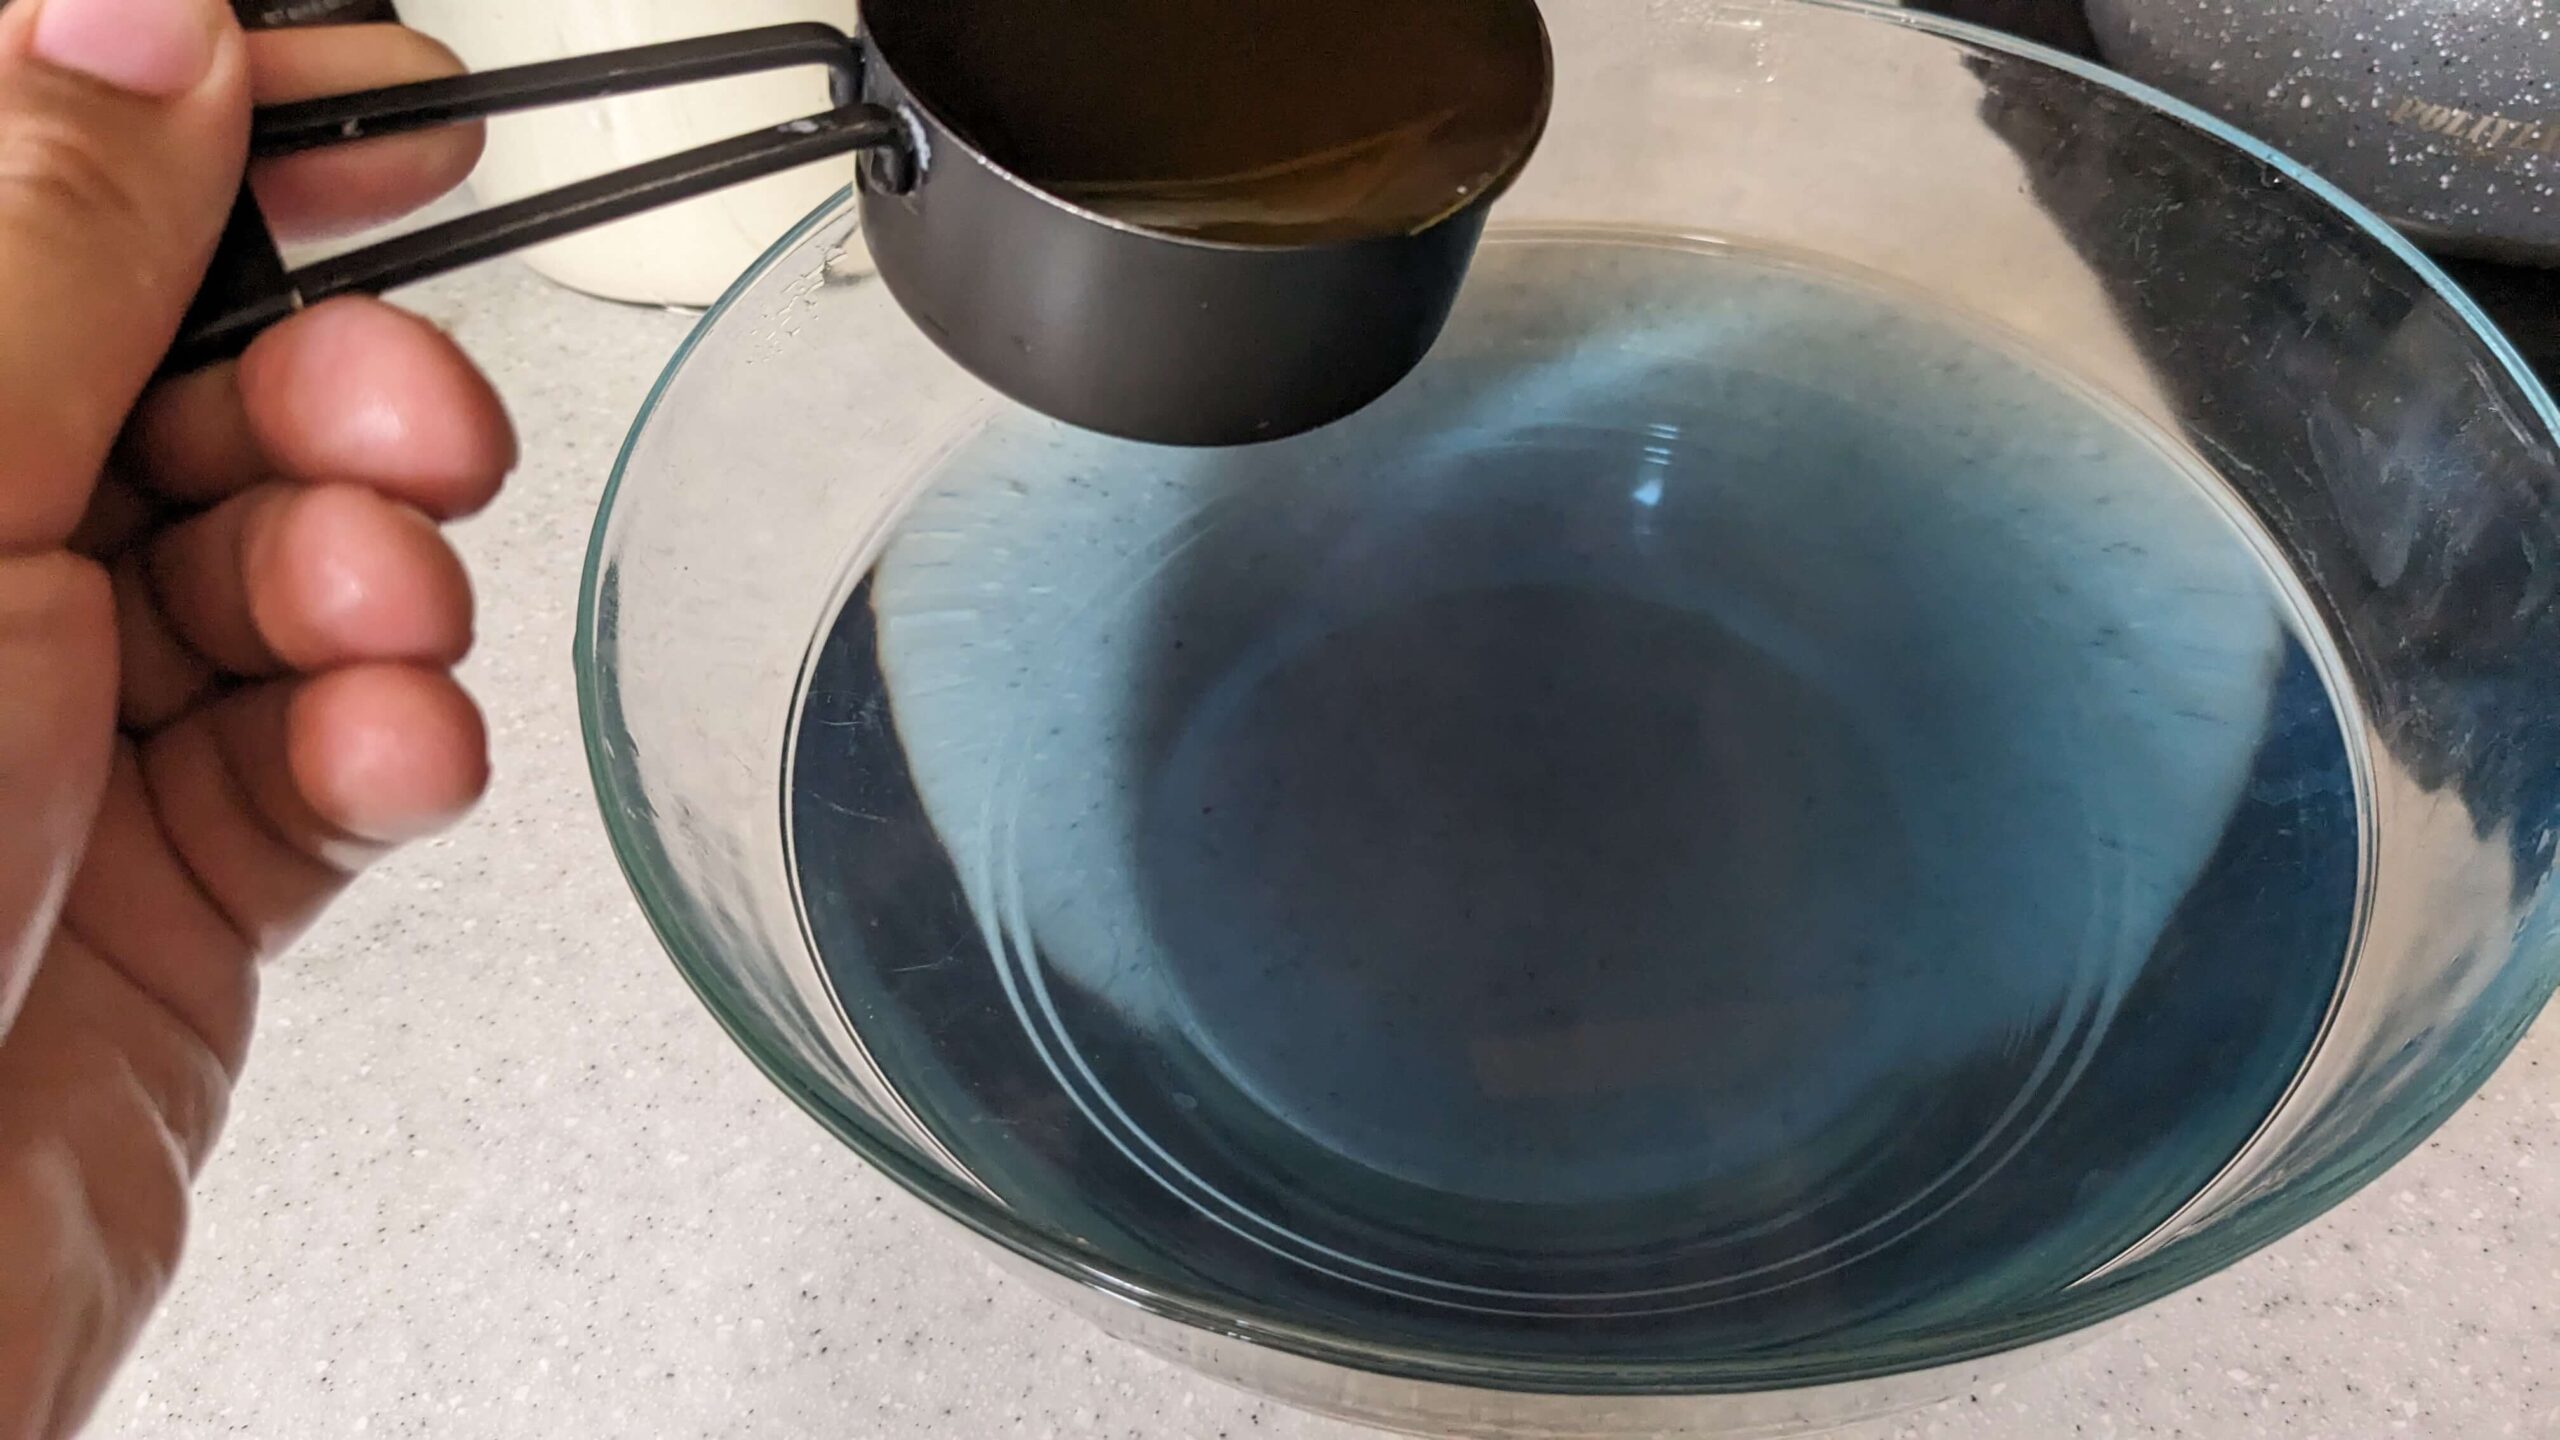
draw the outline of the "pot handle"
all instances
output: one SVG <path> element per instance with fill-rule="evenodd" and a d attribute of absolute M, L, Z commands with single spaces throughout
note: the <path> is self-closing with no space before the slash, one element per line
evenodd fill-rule
<path fill-rule="evenodd" d="M 830 25 L 793 23 L 264 108 L 254 119 L 252 155 L 269 158 L 513 112 L 804 65 L 829 69 L 835 109 L 488 209 L 289 272 L 246 185 L 188 316 L 159 372 L 164 378 L 236 356 L 263 330 L 310 304 L 341 294 L 381 292 L 592 227 L 831 157 L 908 143 L 903 126 L 889 111 L 858 101 L 864 56 L 859 42 Z"/>

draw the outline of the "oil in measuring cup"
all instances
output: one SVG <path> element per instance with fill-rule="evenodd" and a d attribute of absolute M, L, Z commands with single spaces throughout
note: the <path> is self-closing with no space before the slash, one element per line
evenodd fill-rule
<path fill-rule="evenodd" d="M 1023 180 L 1086 209 L 1147 229 L 1233 243 L 1293 246 L 1416 232 L 1451 213 L 1518 161 L 1524 130 L 1546 106 L 1545 38 L 1532 8 L 1464 0 L 1228 0 L 1205 6 L 1181 0 L 1010 0 L 998 15 L 950 5 L 918 15 L 913 78 L 951 127 Z"/>

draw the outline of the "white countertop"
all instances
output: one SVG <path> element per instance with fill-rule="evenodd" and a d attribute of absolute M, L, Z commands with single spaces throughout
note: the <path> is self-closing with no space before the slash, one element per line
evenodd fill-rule
<path fill-rule="evenodd" d="M 538 1437 L 1110 1437 L 1114 1440 L 1347 1440 L 1360 1433 L 1260 1403 L 1118 1347 L 1006 1279 L 794 1109 L 728 1044 L 658 951 L 614 866 L 588 793 L 569 663 L 577 580 L 592 511 L 629 417 L 689 319 L 584 300 L 504 264 L 412 293 L 408 302 L 456 331 L 506 392 L 524 432 L 524 464 L 504 500 L 461 532 L 481 585 L 480 647 L 467 676 L 491 713 L 498 772 L 493 796 L 467 827 L 371 876 L 270 978 L 258 1054 L 203 1194 L 196 1239 L 177 1293 L 103 1411 L 95 1433 L 147 1440 L 377 1436 Z M 2490 1086 L 2421 1153 L 2322 1223 L 2029 1377 L 1856 1437 L 2054 1440 L 2058 1437 L 2560 1437 L 2560 1018 L 2549 1018 Z"/>

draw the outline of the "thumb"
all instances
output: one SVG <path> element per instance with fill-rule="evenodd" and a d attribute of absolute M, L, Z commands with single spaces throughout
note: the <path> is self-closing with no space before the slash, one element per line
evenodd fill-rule
<path fill-rule="evenodd" d="M 182 317 L 241 180 L 248 109 L 246 43 L 222 0 L 17 0 L 0 9 L 0 1034 L 6 1034 L 50 928 L 106 779 L 115 712 L 116 631 L 104 574 L 61 550 L 84 510 L 117 433 Z"/>
<path fill-rule="evenodd" d="M 246 43 L 224 0 L 18 0 L 0 9 L 0 556 L 58 547 L 77 523 L 118 429 L 174 335 L 236 195 L 244 165 L 249 101 Z"/>

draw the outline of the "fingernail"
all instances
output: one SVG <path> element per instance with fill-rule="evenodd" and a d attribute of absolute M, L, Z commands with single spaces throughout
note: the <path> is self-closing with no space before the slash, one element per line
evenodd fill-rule
<path fill-rule="evenodd" d="M 228 13 L 211 0 L 42 0 L 30 47 L 38 60 L 81 74 L 117 89 L 150 98 L 171 98 L 188 92 L 205 79 L 214 61 L 218 25 Z"/>

